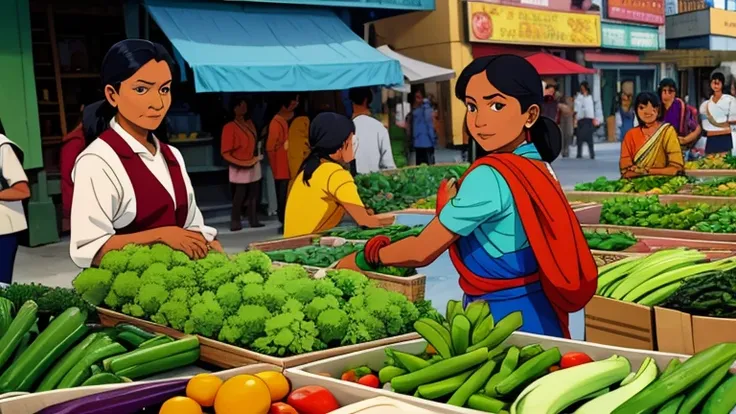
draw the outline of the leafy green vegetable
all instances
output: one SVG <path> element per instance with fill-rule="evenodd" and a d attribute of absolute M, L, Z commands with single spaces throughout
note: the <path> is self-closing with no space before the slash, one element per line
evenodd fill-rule
<path fill-rule="evenodd" d="M 631 179 L 608 180 L 604 177 L 600 177 L 594 181 L 589 183 L 582 183 L 575 186 L 576 191 L 614 192 L 637 193 L 652 192 L 658 194 L 672 194 L 676 193 L 685 185 L 689 183 L 694 182 L 693 178 L 679 176 L 675 177 L 669 176 L 647 176 Z"/>
<path fill-rule="evenodd" d="M 594 250 L 615 251 L 622 251 L 632 246 L 637 243 L 636 237 L 632 234 L 628 232 L 609 232 L 604 229 L 592 231 L 584 231 L 584 232 L 589 248 Z"/>
<path fill-rule="evenodd" d="M 726 318 L 736 318 L 736 271 L 722 272 L 686 279 L 682 285 L 660 306 L 662 306 L 695 315 Z"/>

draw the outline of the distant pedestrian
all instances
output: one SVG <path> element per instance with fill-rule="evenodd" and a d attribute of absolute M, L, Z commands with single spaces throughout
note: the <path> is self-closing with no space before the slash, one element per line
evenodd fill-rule
<path fill-rule="evenodd" d="M 552 83 L 547 83 L 545 84 L 543 100 L 541 111 L 542 115 L 553 120 L 559 124 L 559 102 L 555 97 L 556 89 L 556 85 Z"/>
<path fill-rule="evenodd" d="M 412 142 L 416 155 L 416 165 L 426 164 L 431 165 L 435 165 L 435 148 L 437 141 L 436 132 L 434 128 L 434 111 L 428 99 L 425 98 L 422 90 L 416 90 L 414 94 L 414 106 L 412 111 L 409 116 L 407 123 L 411 132 Z"/>
<path fill-rule="evenodd" d="M 730 95 L 724 94 L 723 89 L 725 82 L 725 78 L 723 74 L 718 71 L 712 74 L 710 83 L 712 94 L 710 98 L 701 104 L 700 109 L 700 114 L 704 116 L 703 127 L 707 136 L 705 154 L 722 154 L 731 153 L 733 146 L 731 129 L 731 125 L 736 124 L 736 99 Z"/>
<path fill-rule="evenodd" d="M 595 106 L 593 98 L 590 92 L 590 88 L 587 82 L 580 83 L 580 91 L 575 100 L 575 126 L 576 130 L 575 134 L 577 139 L 577 159 L 582 158 L 583 143 L 587 143 L 590 158 L 595 159 L 593 136 L 596 128 L 599 126 L 599 122 L 595 115 Z"/>
<path fill-rule="evenodd" d="M 354 145 L 356 170 L 357 174 L 363 174 L 396 168 L 393 156 L 389 132 L 381 122 L 371 116 L 370 106 L 373 96 L 370 88 L 366 87 L 350 89 L 349 94 L 353 111 L 352 119 L 355 126 Z"/>
<path fill-rule="evenodd" d="M 288 156 L 288 146 L 289 124 L 299 103 L 299 96 L 295 94 L 284 94 L 279 96 L 278 103 L 278 111 L 271 121 L 269 127 L 269 132 L 266 144 L 266 149 L 275 184 L 277 204 L 277 212 L 279 220 L 283 227 L 287 195 L 290 178 Z"/>
<path fill-rule="evenodd" d="M 637 124 L 636 114 L 632 104 L 633 96 L 626 92 L 621 92 L 619 100 L 619 106 L 615 113 L 616 133 L 616 139 L 621 142 L 630 129 L 634 128 Z"/>
<path fill-rule="evenodd" d="M 572 142 L 574 131 L 574 99 L 568 95 L 560 99 L 560 103 L 558 107 L 559 113 L 559 125 L 562 136 L 562 149 L 561 151 L 563 158 L 569 157 L 569 148 Z"/>

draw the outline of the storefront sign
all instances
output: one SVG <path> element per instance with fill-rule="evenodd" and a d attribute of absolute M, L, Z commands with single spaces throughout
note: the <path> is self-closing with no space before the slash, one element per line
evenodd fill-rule
<path fill-rule="evenodd" d="M 270 3 L 293 4 L 302 6 L 305 5 L 335 7 L 354 7 L 384 9 L 417 10 L 435 11 L 435 0 L 226 0 L 237 2 Z"/>
<path fill-rule="evenodd" d="M 688 38 L 704 36 L 708 36 L 711 30 L 710 19 L 710 14 L 709 10 L 702 10 L 694 12 L 683 13 L 672 16 L 667 16 L 666 21 L 666 38 L 671 39 Z"/>
<path fill-rule="evenodd" d="M 532 7 L 543 8 L 549 11 L 569 11 L 582 12 L 594 14 L 600 14 L 601 8 L 601 0 L 477 0 L 479 2 L 502 5 L 522 7 Z"/>
<path fill-rule="evenodd" d="M 712 8 L 710 10 L 710 33 L 713 35 L 731 37 L 736 37 L 736 11 L 729 11 Z"/>
<path fill-rule="evenodd" d="M 471 42 L 561 46 L 594 47 L 600 46 L 600 16 L 591 14 L 556 12 L 472 2 L 468 4 L 469 37 Z"/>
<path fill-rule="evenodd" d="M 657 25 L 662 25 L 665 21 L 665 11 L 664 0 L 608 0 L 608 18 L 613 19 L 643 23 Z"/>
<path fill-rule="evenodd" d="M 652 28 L 636 26 L 614 24 L 603 22 L 601 28 L 601 47 L 604 48 L 633 50 L 659 50 L 659 33 L 657 28 Z"/>

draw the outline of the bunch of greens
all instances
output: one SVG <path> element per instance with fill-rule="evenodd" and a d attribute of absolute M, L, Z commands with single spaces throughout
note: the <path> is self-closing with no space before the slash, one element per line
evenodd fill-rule
<path fill-rule="evenodd" d="M 682 285 L 664 302 L 662 306 L 695 315 L 703 316 L 729 318 L 736 318 L 736 270 L 731 270 L 726 272 L 710 273 L 686 279 Z"/>
<path fill-rule="evenodd" d="M 388 237 L 394 242 L 410 236 L 417 236 L 425 226 L 420 225 L 414 226 L 409 226 L 398 224 L 388 226 L 372 229 L 365 229 L 358 227 L 340 227 L 329 230 L 323 233 L 324 236 L 340 237 L 350 240 L 367 240 L 375 236 L 384 235 Z"/>
<path fill-rule="evenodd" d="M 715 206 L 703 203 L 687 205 L 669 204 L 661 204 L 657 196 L 647 197 L 621 197 L 607 200 L 603 203 L 600 222 L 604 224 L 682 230 L 717 233 L 736 233 L 736 206 Z"/>
<path fill-rule="evenodd" d="M 34 301 L 38 306 L 38 312 L 53 316 L 59 315 L 69 308 L 76 307 L 87 313 L 88 317 L 96 314 L 95 309 L 76 292 L 72 289 L 57 287 L 50 287 L 34 283 L 26 284 L 14 283 L 0 290 L 0 296 L 11 301 L 16 309 L 20 309 L 23 304 L 28 301 Z"/>
<path fill-rule="evenodd" d="M 600 177 L 594 181 L 589 183 L 582 183 L 575 186 L 575 191 L 613 192 L 636 193 L 642 193 L 651 192 L 655 194 L 672 194 L 676 193 L 686 184 L 693 182 L 694 179 L 680 176 L 675 177 L 667 176 L 648 176 L 631 179 L 608 180 L 604 177 Z"/>
<path fill-rule="evenodd" d="M 615 251 L 623 251 L 637 243 L 636 237 L 631 232 L 609 232 L 600 228 L 600 230 L 590 231 L 584 231 L 584 232 L 589 248 L 594 250 Z"/>
<path fill-rule="evenodd" d="M 692 170 L 700 169 L 709 170 L 733 169 L 736 168 L 736 157 L 730 154 L 724 155 L 712 155 L 712 154 L 695 161 L 690 161 L 686 163 L 685 168 Z"/>
<path fill-rule="evenodd" d="M 359 343 L 410 332 L 413 324 L 421 315 L 419 310 L 405 296 L 378 287 L 362 274 L 348 270 L 331 270 L 324 279 L 312 279 L 302 266 L 293 264 L 273 269 L 271 259 L 262 251 L 248 251 L 231 257 L 213 252 L 203 259 L 192 261 L 164 245 L 132 246 L 105 254 L 99 268 L 86 269 L 75 278 L 73 285 L 81 295 L 95 305 L 103 305 L 132 316 L 146 319 L 191 334 L 198 334 L 271 355 L 282 356 L 299 354 L 336 346 Z"/>
<path fill-rule="evenodd" d="M 426 198 L 436 193 L 441 181 L 446 178 L 459 178 L 467 170 L 468 166 L 464 164 L 447 166 L 426 166 L 412 167 L 385 173 L 375 173 L 359 175 L 355 179 L 361 199 L 367 207 L 378 213 L 402 210 L 408 208 L 418 200 Z"/>
<path fill-rule="evenodd" d="M 277 250 L 266 253 L 272 261 L 278 262 L 299 264 L 301 265 L 326 268 L 343 258 L 362 249 L 362 245 L 351 243 L 347 243 L 339 247 L 325 246 L 321 246 L 317 244 L 294 249 Z"/>
<path fill-rule="evenodd" d="M 692 190 L 692 194 L 696 195 L 711 196 L 732 197 L 736 196 L 736 178 L 732 177 L 723 178 L 717 179 L 695 185 Z"/>

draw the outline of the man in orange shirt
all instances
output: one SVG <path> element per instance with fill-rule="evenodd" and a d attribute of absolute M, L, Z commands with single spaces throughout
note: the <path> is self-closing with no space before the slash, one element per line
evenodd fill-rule
<path fill-rule="evenodd" d="M 284 215 L 290 177 L 289 165 L 287 152 L 288 148 L 289 124 L 294 115 L 294 111 L 299 103 L 299 96 L 295 94 L 284 93 L 277 98 L 276 103 L 279 107 L 279 111 L 270 122 L 268 137 L 266 143 L 266 150 L 269 162 L 273 175 L 276 189 L 278 217 L 283 226 L 284 220 Z"/>

